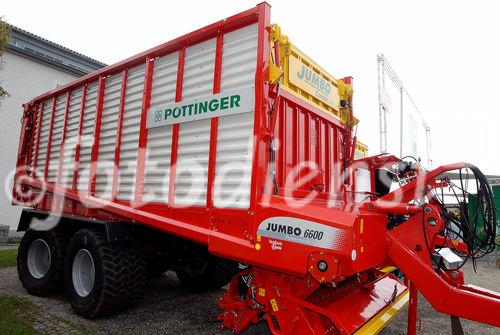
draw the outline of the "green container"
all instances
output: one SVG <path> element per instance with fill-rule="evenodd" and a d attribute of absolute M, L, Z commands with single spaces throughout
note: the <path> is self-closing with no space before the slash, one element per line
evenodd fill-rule
<path fill-rule="evenodd" d="M 492 186 L 494 197 L 495 206 L 497 210 L 496 213 L 496 220 L 497 230 L 496 228 L 497 236 L 497 244 L 499 243 L 500 235 L 500 185 Z M 469 205 L 469 216 L 473 216 L 472 215 L 473 210 L 477 207 L 477 200 L 475 196 L 469 195 L 468 203 Z M 484 227 L 483 218 L 479 215 L 478 220 L 479 234 L 481 237 L 484 232 Z M 500 246 L 498 246 L 496 250 L 500 250 Z"/>
<path fill-rule="evenodd" d="M 496 186 L 492 186 L 493 191 L 495 200 L 496 207 L 499 211 L 500 209 L 500 185 L 494 185 Z M 498 214 L 498 211 L 497 212 Z M 497 222 L 498 224 L 498 221 Z"/>
<path fill-rule="evenodd" d="M 500 185 L 492 186 L 495 200 L 495 206 L 497 210 L 496 213 L 496 220 L 497 226 L 496 231 L 497 235 L 496 242 L 498 244 L 497 248 L 500 252 Z"/>

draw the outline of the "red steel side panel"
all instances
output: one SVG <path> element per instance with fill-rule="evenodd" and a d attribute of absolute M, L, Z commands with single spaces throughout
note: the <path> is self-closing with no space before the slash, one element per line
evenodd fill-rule
<path fill-rule="evenodd" d="M 15 181 L 21 176 L 28 174 L 27 167 L 28 155 L 30 150 L 29 148 L 33 145 L 29 140 L 33 137 L 29 130 L 33 131 L 33 127 L 28 126 L 31 120 L 32 124 L 34 122 L 31 118 L 29 114 L 32 108 L 33 107 L 27 104 L 23 104 L 23 116 L 21 120 L 21 124 L 19 142 L 17 158 L 16 163 L 16 168 L 14 177 Z M 12 192 L 12 196 L 11 205 L 17 205 L 19 198 L 23 197 L 23 195 L 17 192 L 22 189 L 15 182 Z"/>
<path fill-rule="evenodd" d="M 269 133 L 268 110 L 269 100 L 268 96 L 269 90 L 268 79 L 270 47 L 269 31 L 270 27 L 270 6 L 266 3 L 257 4 L 257 22 L 258 30 L 257 53 L 257 59 L 255 79 L 255 98 L 254 131 L 251 180 L 250 185 L 250 205 L 248 211 L 248 215 L 244 220 L 245 229 L 243 233 L 248 242 L 256 241 L 256 233 L 258 224 L 255 217 L 256 205 L 262 196 L 263 188 L 266 182 L 267 176 L 267 165 L 269 157 L 269 141 L 265 135 Z M 221 233 L 215 231 L 210 240 L 209 249 L 212 253 L 234 257 L 234 255 L 243 255 L 248 260 L 251 258 L 259 256 L 252 253 L 254 250 L 251 245 L 245 245 L 232 242 L 224 236 L 227 235 L 235 239 L 243 232 Z M 230 221 L 234 218 L 241 219 L 234 213 L 238 211 L 228 209 L 217 210 L 217 215 Z"/>
<path fill-rule="evenodd" d="M 50 98 L 63 92 L 95 81 L 102 77 L 106 77 L 122 71 L 127 68 L 131 68 L 138 65 L 142 64 L 147 57 L 152 59 L 178 51 L 180 48 L 190 46 L 214 37 L 222 26 L 226 33 L 251 24 L 257 22 L 258 16 L 257 16 L 264 6 L 269 7 L 268 15 L 270 11 L 269 5 L 262 3 L 255 7 L 204 27 L 143 52 L 117 63 L 89 74 L 81 78 L 56 89 L 35 97 L 31 103 Z"/>
<path fill-rule="evenodd" d="M 57 97 L 55 96 L 53 97 L 52 106 L 51 117 L 49 134 L 48 139 L 46 157 L 44 172 L 44 179 L 47 180 L 48 174 L 49 163 L 50 159 L 51 148 L 53 129 L 54 121 L 56 106 L 56 101 Z"/>
<path fill-rule="evenodd" d="M 310 133 L 309 114 L 305 111 L 300 108 L 298 113 L 299 123 L 299 135 L 300 133 L 299 142 L 299 162 L 310 162 Z M 299 182 L 296 189 L 306 192 L 310 189 L 310 180 L 305 177 L 308 175 L 310 169 L 306 166 L 298 171 L 299 177 Z"/>
<path fill-rule="evenodd" d="M 138 148 L 136 176 L 135 195 L 134 205 L 139 207 L 142 201 L 144 186 L 144 171 L 146 155 L 147 135 L 146 120 L 147 122 L 147 114 L 150 104 L 151 91 L 153 72 L 154 59 L 146 58 L 146 67 L 144 85 L 144 91 L 142 105 Z"/>
<path fill-rule="evenodd" d="M 69 111 L 70 99 L 71 95 L 71 91 L 68 91 L 66 95 L 66 100 L 65 113 L 63 129 L 62 137 L 61 142 L 59 158 L 58 167 L 56 178 L 56 184 L 60 184 L 61 175 L 62 171 L 62 166 L 64 157 L 65 145 L 66 138 L 67 134 L 67 126 Z"/>
<path fill-rule="evenodd" d="M 269 69 L 270 41 L 269 35 L 270 19 L 270 6 L 266 3 L 262 3 L 257 6 L 259 18 L 258 25 L 258 42 L 257 61 L 255 87 L 255 106 L 254 129 L 253 161 L 251 181 L 250 209 L 255 208 L 259 194 L 266 182 L 268 154 L 267 156 L 268 143 L 265 139 L 268 125 L 268 97 L 269 87 L 267 80 L 269 77 Z"/>
<path fill-rule="evenodd" d="M 176 171 L 177 157 L 178 150 L 179 128 L 179 124 L 175 124 L 172 129 L 171 163 L 170 167 L 169 184 L 169 189 L 168 200 L 169 206 L 173 206 L 172 205 L 174 201 L 175 189 Z"/>
<path fill-rule="evenodd" d="M 32 163 L 33 154 L 32 149 L 33 151 L 34 140 L 36 136 L 36 134 L 38 130 L 38 126 L 37 122 L 39 114 L 39 106 L 37 103 L 34 107 L 33 116 L 33 118 L 31 130 L 31 135 L 30 139 L 29 146 L 27 161 L 27 166 L 31 166 L 33 162 Z"/>
<path fill-rule="evenodd" d="M 59 190 L 56 184 L 47 185 L 48 194 L 45 199 L 53 199 L 52 191 L 67 198 L 63 211 L 75 215 L 83 215 L 99 219 L 107 219 L 136 220 L 138 211 L 141 210 L 140 222 L 157 228 L 160 221 L 169 223 L 161 229 L 185 236 L 187 230 L 196 241 L 204 242 L 208 241 L 207 230 L 211 217 L 227 217 L 238 222 L 238 227 L 248 225 L 248 232 L 238 231 L 238 237 L 232 236 L 231 240 L 237 240 L 246 247 L 252 231 L 248 217 L 261 191 L 255 192 L 257 185 L 263 185 L 265 166 L 267 160 L 266 143 L 262 138 L 267 129 L 267 89 L 269 38 L 270 6 L 264 3 L 252 9 L 225 19 L 117 64 L 96 72 L 63 87 L 40 96 L 31 101 L 33 105 L 50 98 L 56 100 L 57 96 L 69 95 L 71 91 L 83 89 L 73 174 L 72 189 Z M 145 151 L 147 141 L 145 123 L 151 85 L 153 60 L 159 57 L 177 52 L 179 56 L 175 93 L 175 102 L 182 101 L 183 94 L 185 49 L 189 47 L 216 37 L 216 47 L 213 86 L 213 93 L 220 92 L 221 82 L 223 35 L 252 24 L 258 24 L 258 61 L 256 65 L 255 88 L 256 109 L 254 119 L 255 135 L 253 149 L 258 158 L 253 159 L 252 168 L 258 167 L 259 173 L 252 172 L 251 183 L 251 205 L 249 209 L 229 209 L 219 208 L 213 213 L 205 207 L 180 207 L 172 209 L 174 202 L 179 125 L 173 125 L 169 190 L 169 205 L 159 203 L 139 203 L 142 196 L 141 185 L 143 181 Z M 133 196 L 134 201 L 119 201 L 115 199 L 118 178 L 116 170 L 113 171 L 113 190 L 111 201 L 95 198 L 96 172 L 101 163 L 98 150 L 101 139 L 101 122 L 106 85 L 106 78 L 120 72 L 125 76 L 129 69 L 144 63 L 147 58 L 150 69 L 148 76 L 149 80 L 145 80 L 141 113 L 141 122 L 138 147 L 139 151 L 136 174 L 137 192 Z M 94 111 L 84 112 L 91 104 L 95 105 L 95 119 L 92 131 L 94 136 L 90 157 L 89 181 L 87 189 L 78 191 L 83 150 L 82 144 L 88 121 Z M 211 126 L 207 208 L 213 207 L 213 188 L 216 166 L 218 119 L 212 119 Z M 116 95 L 116 103 L 120 103 L 117 115 L 117 133 L 122 132 L 123 124 L 123 98 L 127 90 L 126 80 L 123 80 L 120 98 Z M 194 236 L 191 228 L 183 231 L 182 224 L 177 228 L 169 229 L 172 221 L 165 218 L 170 218 L 187 225 L 200 227 L 199 233 Z M 88 85 L 99 80 L 96 100 L 94 90 L 90 101 Z M 43 184 L 36 180 L 29 184 L 35 188 Z M 97 204 L 106 204 L 101 208 L 88 208 Z M 54 100 L 52 111 L 53 119 L 56 105 Z M 120 151 L 115 149 L 115 162 Z M 140 209 L 132 207 L 137 204 L 142 204 Z M 122 143 L 116 141 L 118 149 Z M 39 209 L 49 209 L 46 205 Z M 243 241 L 238 240 L 244 237 Z"/>
<path fill-rule="evenodd" d="M 112 184 L 112 192 L 111 198 L 114 202 L 117 196 L 118 190 L 118 179 L 120 158 L 121 146 L 121 142 L 123 126 L 123 118 L 125 103 L 126 90 L 128 75 L 128 69 L 123 70 L 122 85 L 120 100 L 119 113 L 118 118 L 116 144 L 114 160 L 114 164 Z"/>
<path fill-rule="evenodd" d="M 85 110 L 86 99 L 87 87 L 87 83 L 82 88 L 82 97 L 79 122 L 78 131 L 77 143 L 75 149 L 75 162 L 74 167 L 73 178 L 72 189 L 75 190 L 77 189 L 78 179 L 78 174 L 80 158 L 81 143 L 81 139 L 83 130 L 83 126 Z"/>
<path fill-rule="evenodd" d="M 321 154 L 324 159 L 323 164 L 325 192 L 329 193 L 332 192 L 331 185 L 330 180 L 331 182 L 331 177 L 330 173 L 331 169 L 331 163 L 330 158 L 331 160 L 330 149 L 331 146 L 330 141 L 330 137 L 331 129 L 326 122 L 322 121 L 322 137 L 321 135 L 322 141 L 322 147 Z"/>
<path fill-rule="evenodd" d="M 42 125 L 42 121 L 43 119 L 45 102 L 43 100 L 39 105 L 40 111 L 40 115 L 39 122 L 37 128 L 38 128 L 37 135 L 36 144 L 35 155 L 34 159 L 33 166 L 34 175 L 36 176 L 37 175 L 36 168 L 37 170 L 37 165 L 39 153 L 40 137 Z"/>
<path fill-rule="evenodd" d="M 279 195 L 299 197 L 310 196 L 313 191 L 320 198 L 328 198 L 340 193 L 335 180 L 340 162 L 337 149 L 338 138 L 336 135 L 340 129 L 340 125 L 318 113 L 324 113 L 320 111 L 314 111 L 310 105 L 300 100 L 296 101 L 290 100 L 291 96 L 285 92 L 282 92 L 279 116 L 275 131 L 278 144 L 276 152 L 277 166 L 276 177 Z"/>
<path fill-rule="evenodd" d="M 84 119 L 87 89 L 88 84 L 84 84 L 82 88 L 82 97 L 80 111 L 79 125 L 78 126 L 77 141 L 75 149 L 75 156 L 73 174 L 72 186 L 71 190 L 77 190 L 78 180 L 78 174 L 80 161 L 81 139 L 82 136 Z M 76 215 L 77 207 L 78 203 L 74 200 L 71 205 L 71 213 Z"/>
<path fill-rule="evenodd" d="M 176 171 L 177 157 L 178 148 L 179 130 L 179 124 L 174 124 L 172 130 L 172 138 L 170 170 L 169 183 L 169 199 L 168 201 L 170 207 L 174 203 L 175 188 Z M 181 101 L 182 97 L 183 75 L 184 69 L 185 51 L 185 47 L 179 50 L 178 68 L 177 71 L 176 90 L 175 102 Z"/>
<path fill-rule="evenodd" d="M 94 141 L 92 149 L 91 158 L 90 170 L 89 175 L 89 184 L 88 195 L 94 195 L 95 189 L 96 176 L 98 159 L 99 146 L 101 130 L 101 121 L 103 106 L 105 90 L 105 86 L 106 78 L 100 76 L 99 80 L 96 116 L 94 134 Z"/>
<path fill-rule="evenodd" d="M 213 208 L 213 189 L 215 176 L 215 172 L 217 149 L 218 120 L 218 118 L 212 118 L 211 121 L 210 140 L 209 157 L 208 173 L 207 192 L 207 207 Z M 219 31 L 217 35 L 216 46 L 214 77 L 213 92 L 215 94 L 220 92 L 221 78 L 222 61 L 223 39 L 223 32 Z"/>
<path fill-rule="evenodd" d="M 307 259 L 311 250 L 292 243 L 286 246 L 286 252 L 274 253 L 268 241 L 264 239 L 259 252 L 256 233 L 259 222 L 271 216 L 286 216 L 300 217 L 325 224 L 330 213 L 325 210 L 323 203 L 293 212 L 285 209 L 286 201 L 281 197 L 274 197 L 263 187 L 268 185 L 269 136 L 272 132 L 270 128 L 269 111 L 270 104 L 268 79 L 270 47 L 269 33 L 270 25 L 270 6 L 263 2 L 255 8 L 188 35 L 185 39 L 168 43 L 151 54 L 143 54 L 137 59 L 133 59 L 99 72 L 99 80 L 94 138 L 91 154 L 91 167 L 88 194 L 84 196 L 77 190 L 65 190 L 53 184 L 47 185 L 47 191 L 75 202 L 73 213 L 106 220 L 117 219 L 132 220 L 153 228 L 206 244 L 213 253 L 256 265 L 268 266 L 272 264 L 274 269 L 300 275 L 305 275 Z M 169 210 L 162 204 L 145 204 L 139 208 L 133 208 L 133 201 L 116 201 L 94 197 L 95 178 L 98 161 L 98 151 L 106 76 L 145 62 L 147 57 L 152 58 L 178 51 L 178 65 L 175 101 L 182 101 L 183 94 L 185 49 L 193 44 L 217 37 L 216 61 L 213 92 L 220 90 L 220 82 L 223 35 L 233 30 L 257 22 L 257 61 L 255 75 L 255 101 L 251 182 L 250 191 L 250 207 L 243 209 L 228 208 L 182 207 L 172 208 L 174 201 L 179 125 L 173 125 L 169 194 Z M 286 176 L 296 164 L 305 159 L 311 159 L 318 164 L 318 169 L 324 169 L 323 164 L 329 159 L 323 138 L 327 134 L 335 138 L 335 130 L 340 123 L 292 95 L 282 91 L 281 115 L 276 127 L 282 127 L 276 132 L 287 145 L 278 146 L 277 157 L 286 163 L 279 170 L 279 192 L 283 193 L 286 188 Z M 210 186 L 213 182 L 216 147 L 215 135 L 216 121 L 212 121 L 211 131 Z M 315 183 L 306 180 L 308 186 L 292 188 L 293 192 L 303 196 L 310 191 L 307 187 Z M 342 213 L 349 225 L 349 231 L 353 231 L 354 215 L 336 210 Z M 39 188 L 43 183 L 39 180 L 29 180 L 24 183 Z M 340 262 L 351 256 L 349 251 L 341 255 Z M 141 113 L 148 109 L 147 101 L 143 101 Z M 143 134 L 139 148 L 146 148 Z M 91 210 L 84 211 L 84 206 L 93 206 Z M 321 127 L 331 127 L 328 131 L 323 131 Z M 294 265 L 286 260 L 295 259 Z M 66 87 L 65 94 L 70 89 L 71 85 Z M 328 194 L 319 192 L 324 197 Z M 147 82 L 144 87 L 149 90 Z M 93 75 L 87 78 L 97 78 Z"/>

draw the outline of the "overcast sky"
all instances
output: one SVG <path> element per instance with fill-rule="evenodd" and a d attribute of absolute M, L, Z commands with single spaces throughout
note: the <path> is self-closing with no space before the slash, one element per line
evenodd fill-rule
<path fill-rule="evenodd" d="M 278 23 L 293 42 L 337 78 L 352 75 L 355 80 L 355 113 L 361 121 L 357 136 L 370 147 L 370 154 L 376 154 L 379 149 L 377 70 L 376 54 L 384 53 L 419 107 L 431 128 L 434 166 L 460 161 L 466 161 L 476 164 L 487 173 L 500 175 L 500 110 L 499 106 L 500 50 L 500 8 L 496 1 L 340 1 L 295 1 L 275 0 L 270 2 L 272 6 L 272 23 Z M 10 23 L 103 62 L 111 64 L 198 28 L 256 5 L 257 1 L 123 1 L 45 1 L 2 1 L 0 13 Z"/>

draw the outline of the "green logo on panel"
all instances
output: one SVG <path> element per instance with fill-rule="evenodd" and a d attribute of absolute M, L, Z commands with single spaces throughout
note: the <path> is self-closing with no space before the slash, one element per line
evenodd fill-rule
<path fill-rule="evenodd" d="M 249 87 L 233 92 L 222 92 L 206 98 L 188 100 L 177 103 L 171 105 L 154 107 L 148 111 L 148 118 L 147 127 L 152 128 L 171 124 L 180 123 L 228 115 L 250 112 L 254 111 L 254 91 L 253 87 Z"/>
<path fill-rule="evenodd" d="M 165 120 L 172 117 L 175 118 L 183 117 L 193 115 L 210 112 L 214 112 L 218 110 L 224 110 L 230 108 L 239 107 L 240 99 L 241 99 L 240 95 L 234 95 L 230 96 L 226 96 L 219 99 L 213 99 L 209 101 L 205 101 L 201 102 L 184 105 L 177 107 L 171 108 L 167 108 L 163 111 Z"/>

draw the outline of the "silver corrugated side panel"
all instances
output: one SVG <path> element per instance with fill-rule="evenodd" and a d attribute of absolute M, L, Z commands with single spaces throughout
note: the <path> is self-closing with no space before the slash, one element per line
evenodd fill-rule
<path fill-rule="evenodd" d="M 47 181 L 50 183 L 55 183 L 58 169 L 61 146 L 62 139 L 62 135 L 64 128 L 65 115 L 66 107 L 66 93 L 57 97 L 56 102 L 56 107 L 54 119 L 53 130 L 51 142 L 51 147 L 50 151 L 49 164 L 48 176 Z"/>
<path fill-rule="evenodd" d="M 123 73 L 119 73 L 107 78 L 106 82 L 103 105 L 98 153 L 98 160 L 96 174 L 96 182 L 95 195 L 107 199 L 111 199 L 112 183 L 114 167 L 114 160 L 116 144 L 117 124 L 119 112 Z"/>
<path fill-rule="evenodd" d="M 89 178 L 89 173 L 92 147 L 94 142 L 94 131 L 96 112 L 98 85 L 98 81 L 88 85 L 87 89 L 85 105 L 84 120 L 82 130 L 81 146 L 80 153 L 78 175 L 78 183 L 77 190 L 88 194 Z"/>
<path fill-rule="evenodd" d="M 37 163 L 37 174 L 39 177 L 43 177 L 44 170 L 45 166 L 48 140 L 49 135 L 51 118 L 52 112 L 52 98 L 45 101 L 44 109 L 44 113 L 42 123 L 39 148 Z"/>
<path fill-rule="evenodd" d="M 254 122 L 254 113 L 244 113 L 235 115 L 220 117 L 218 123 L 217 153 L 216 162 L 216 174 L 214 184 L 214 206 L 221 208 L 249 208 L 253 144 Z M 258 32 L 257 23 L 224 35 L 222 62 L 221 91 L 230 90 L 247 87 L 254 86 L 257 57 L 257 50 Z"/>
<path fill-rule="evenodd" d="M 144 190 L 143 202 L 155 202 L 168 203 L 170 169 L 172 138 L 172 125 L 148 129 L 147 144 L 147 151 L 145 165 Z M 177 72 L 179 52 L 174 53 L 161 57 L 155 60 L 154 65 L 150 105 L 152 106 L 172 104 L 175 101 Z"/>
<path fill-rule="evenodd" d="M 219 117 L 218 129 L 214 203 L 216 207 L 245 208 L 249 207 L 254 125 L 253 105 L 248 113 Z M 206 206 L 207 186 L 210 140 L 211 118 L 180 123 L 174 201 L 176 206 Z M 140 126 L 146 65 L 142 64 L 128 70 L 121 138 L 117 200 L 134 200 Z M 224 35 L 222 58 L 221 92 L 239 90 L 254 86 L 257 52 L 257 23 Z M 117 130 L 122 80 L 122 72 L 107 78 L 104 93 L 96 178 L 96 196 L 109 199 L 111 195 L 115 150 L 117 146 Z M 168 196 L 172 138 L 172 125 L 148 129 L 144 178 L 144 202 L 168 203 Z M 182 92 L 182 101 L 210 97 L 213 91 L 216 39 L 214 38 L 186 48 Z M 78 190 L 85 194 L 88 190 L 91 155 L 94 138 L 98 85 L 97 81 L 90 84 L 87 89 L 81 142 Z M 175 102 L 177 70 L 179 52 L 157 58 L 154 62 L 150 106 L 167 106 Z M 61 186 L 71 188 L 82 96 L 81 87 L 71 92 L 64 157 L 61 173 Z M 65 114 L 66 95 L 57 98 L 49 176 L 49 182 L 55 182 Z M 44 169 L 52 107 L 50 99 L 46 103 L 41 131 L 38 167 Z"/>
<path fill-rule="evenodd" d="M 71 189 L 72 187 L 73 176 L 75 161 L 75 153 L 78 137 L 78 133 L 81 109 L 82 92 L 82 88 L 78 88 L 73 90 L 70 96 L 70 100 L 68 112 L 67 130 L 63 155 L 60 186 L 66 188 Z"/>
<path fill-rule="evenodd" d="M 135 189 L 135 177 L 136 173 L 140 124 L 145 74 L 145 64 L 132 68 L 128 72 L 127 84 L 123 117 L 123 127 L 122 131 L 119 168 L 119 180 L 117 198 L 124 200 L 133 200 Z"/>
<path fill-rule="evenodd" d="M 202 206 L 206 205 L 206 200 L 208 165 L 211 120 L 209 119 L 180 123 L 177 160 L 174 201 L 176 205 L 197 205 Z M 184 70 L 182 97 L 183 100 L 208 96 L 212 94 L 213 90 L 216 39 L 211 39 L 196 45 L 186 48 Z"/>

